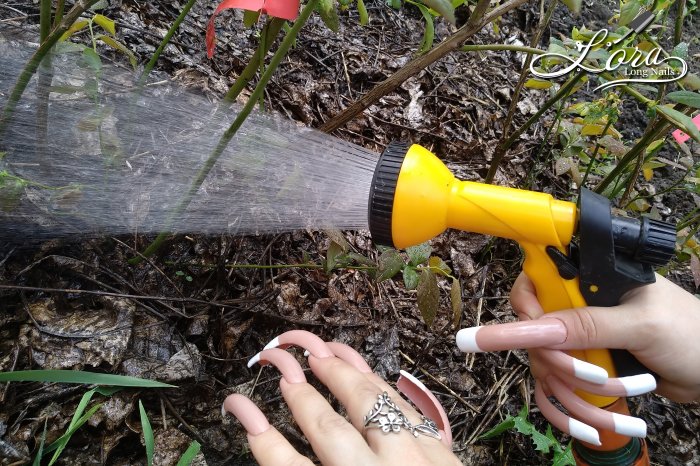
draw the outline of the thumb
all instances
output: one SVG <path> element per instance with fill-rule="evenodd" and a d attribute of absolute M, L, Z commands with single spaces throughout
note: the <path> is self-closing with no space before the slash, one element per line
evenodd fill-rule
<path fill-rule="evenodd" d="M 545 315 L 540 319 L 556 319 L 563 323 L 566 333 L 566 338 L 562 343 L 551 347 L 558 349 L 577 349 L 608 348 L 632 350 L 639 349 L 640 344 L 644 342 L 645 338 L 640 338 L 639 331 L 642 327 L 640 323 L 640 314 L 634 307 L 625 305 L 610 307 L 597 307 L 589 306 L 568 310 L 552 312 Z"/>

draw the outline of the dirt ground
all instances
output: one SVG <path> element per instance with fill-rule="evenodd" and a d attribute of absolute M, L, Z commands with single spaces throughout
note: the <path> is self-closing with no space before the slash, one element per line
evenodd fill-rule
<path fill-rule="evenodd" d="M 464 357 L 454 344 L 448 292 L 442 292 L 440 312 L 432 328 L 426 328 L 417 309 L 415 291 L 406 291 L 400 279 L 377 283 L 362 271 L 345 270 L 329 273 L 305 268 L 235 269 L 226 264 L 298 264 L 310 259 L 321 264 L 330 240 L 323 232 L 306 231 L 254 237 L 206 237 L 194 234 L 172 238 L 150 262 L 131 267 L 127 261 L 153 239 L 135 236 L 74 241 L 57 240 L 29 246 L 21 242 L 0 244 L 0 283 L 29 289 L 0 289 L 0 370 L 78 368 L 154 378 L 178 385 L 172 390 L 124 390 L 106 399 L 94 418 L 74 435 L 59 464 L 145 464 L 137 400 L 143 400 L 156 434 L 156 464 L 173 464 L 194 438 L 201 443 L 206 464 L 254 464 L 239 423 L 219 412 L 223 399 L 232 392 L 248 393 L 299 450 L 312 454 L 281 399 L 275 370 L 246 369 L 246 361 L 275 336 L 289 329 L 306 329 L 327 340 L 343 341 L 360 351 L 377 373 L 395 381 L 401 368 L 418 376 L 440 399 L 451 418 L 456 452 L 465 464 L 550 464 L 552 458 L 535 451 L 530 439 L 511 431 L 491 441 L 477 437 L 528 403 L 533 423 L 543 432 L 547 426 L 531 400 L 533 387 L 526 353 L 518 351 Z M 518 78 L 520 56 L 514 52 L 455 53 L 426 69 L 334 134 L 380 152 L 390 140 L 408 139 L 434 150 L 462 179 L 483 180 Z M 360 27 L 355 10 L 342 14 L 339 34 L 327 30 L 315 15 L 266 90 L 267 107 L 316 128 L 411 59 L 421 43 L 422 19 L 416 7 L 395 11 L 380 1 L 367 1 L 371 24 Z M 452 230 L 433 241 L 434 254 L 444 259 L 461 281 L 465 306 L 461 326 L 513 320 L 507 294 L 521 267 L 521 253 L 515 243 Z M 223 14 L 217 21 L 218 47 L 214 60 L 207 60 L 203 33 L 216 2 L 198 2 L 158 64 L 158 72 L 219 99 L 242 70 L 258 42 L 254 32 L 242 28 L 240 12 Z M 0 387 L 0 462 L 19 465 L 35 454 L 45 421 L 48 426 L 47 442 L 56 439 L 65 429 L 85 388 L 54 384 L 14 383 Z M 699 465 L 700 407 L 696 404 L 679 405 L 654 394 L 631 399 L 631 411 L 647 420 L 652 463 L 666 465 Z M 185 2 L 136 2 L 113 0 L 103 14 L 115 20 L 119 38 L 145 63 Z M 572 187 L 570 179 L 553 177 L 551 163 L 532 159 L 547 128 L 536 124 L 511 151 L 496 183 L 518 187 L 529 176 L 532 188 L 567 197 Z M 496 33 L 491 25 L 474 37 L 474 43 L 528 42 L 539 17 L 539 4 L 529 4 L 503 18 Z M 613 3 L 584 2 L 584 17 L 574 18 L 560 5 L 548 35 L 569 32 L 571 25 L 607 23 Z M 37 31 L 38 5 L 16 2 L 0 7 L 0 26 Z M 545 93 L 527 90 L 514 124 L 521 124 L 544 100 Z M 377 258 L 367 231 L 344 233 L 354 250 Z M 668 276 L 695 292 L 687 263 L 673 263 Z M 684 193 L 657 200 L 671 208 L 697 204 L 694 194 Z M 643 122 L 633 110 L 625 127 L 633 134 Z M 436 22 L 436 41 L 448 35 L 452 26 Z M 687 37 L 697 37 L 698 17 Z"/>

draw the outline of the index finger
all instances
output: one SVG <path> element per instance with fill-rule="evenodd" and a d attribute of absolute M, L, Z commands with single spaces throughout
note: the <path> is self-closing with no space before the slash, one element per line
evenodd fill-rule
<path fill-rule="evenodd" d="M 527 276 L 524 272 L 521 272 L 515 281 L 510 293 L 510 301 L 513 308 L 520 320 L 531 320 L 539 318 L 544 312 L 538 300 L 534 283 Z"/>

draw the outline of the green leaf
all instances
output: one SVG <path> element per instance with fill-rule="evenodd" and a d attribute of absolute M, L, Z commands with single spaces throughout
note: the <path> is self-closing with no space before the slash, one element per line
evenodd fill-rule
<path fill-rule="evenodd" d="M 330 30 L 334 32 L 338 32 L 339 28 L 339 19 L 337 9 L 337 2 L 334 0 L 319 0 L 318 11 L 322 19 L 325 24 Z"/>
<path fill-rule="evenodd" d="M 92 68 L 95 72 L 99 72 L 102 68 L 102 64 L 100 56 L 91 48 L 86 48 L 83 50 L 82 57 L 84 62 L 88 67 Z"/>
<path fill-rule="evenodd" d="M 400 254 L 395 249 L 388 249 L 381 254 L 378 260 L 378 274 L 376 278 L 378 282 L 391 278 L 397 274 L 404 266 L 404 261 Z"/>
<path fill-rule="evenodd" d="M 41 466 L 41 459 L 43 455 L 43 452 L 46 438 L 47 426 L 48 418 L 45 418 L 45 423 L 41 438 L 40 443 L 37 454 L 33 462 L 33 466 Z"/>
<path fill-rule="evenodd" d="M 196 440 L 191 443 L 187 449 L 180 458 L 176 466 L 189 466 L 200 451 L 201 445 Z"/>
<path fill-rule="evenodd" d="M 0 382 L 41 382 L 107 385 L 125 387 L 156 388 L 176 388 L 175 386 L 157 381 L 128 376 L 69 370 L 30 370 L 26 371 L 0 372 Z"/>
<path fill-rule="evenodd" d="M 54 451 L 52 458 L 49 463 L 50 466 L 56 462 L 75 431 L 77 431 L 94 413 L 101 405 L 101 404 L 94 405 L 85 415 L 84 413 L 86 408 L 95 392 L 95 388 L 87 392 L 82 396 L 66 432 L 49 446 L 44 452 L 47 453 Z"/>
<path fill-rule="evenodd" d="M 428 261 L 428 266 L 434 269 L 438 269 L 443 275 L 450 275 L 451 271 L 450 267 L 439 257 L 435 256 L 431 256 Z"/>
<path fill-rule="evenodd" d="M 93 11 L 104 9 L 109 7 L 109 3 L 108 0 L 99 0 L 99 1 L 90 7 L 89 9 Z"/>
<path fill-rule="evenodd" d="M 524 86 L 528 88 L 535 89 L 549 89 L 554 84 L 550 81 L 539 79 L 534 78 L 530 78 L 525 82 Z"/>
<path fill-rule="evenodd" d="M 88 20 L 78 20 L 72 24 L 70 28 L 60 37 L 59 41 L 62 42 L 66 40 L 74 34 L 88 26 L 89 22 Z"/>
<path fill-rule="evenodd" d="M 439 290 L 436 275 L 427 269 L 425 269 L 421 272 L 417 288 L 418 295 L 417 300 L 419 310 L 424 321 L 428 327 L 431 327 L 436 316 L 439 305 Z"/>
<path fill-rule="evenodd" d="M 245 28 L 249 28 L 256 24 L 259 18 L 261 12 L 257 11 L 245 10 L 244 12 L 243 19 L 243 23 Z"/>
<path fill-rule="evenodd" d="M 568 446 L 563 452 L 559 451 L 559 452 L 555 451 L 552 466 L 575 466 L 575 460 L 573 455 L 572 446 L 572 442 L 569 442 Z"/>
<path fill-rule="evenodd" d="M 688 50 L 689 44 L 686 42 L 681 42 L 675 46 L 672 51 L 670 55 L 684 59 L 687 59 L 688 55 Z"/>
<path fill-rule="evenodd" d="M 668 98 L 673 101 L 687 106 L 700 109 L 700 93 L 696 92 L 688 91 L 675 91 L 677 92 L 672 92 L 666 95 Z"/>
<path fill-rule="evenodd" d="M 450 293 L 451 305 L 453 313 L 453 325 L 455 328 L 459 328 L 460 321 L 462 313 L 463 303 L 461 293 L 461 284 L 457 278 L 453 278 L 452 285 L 450 289 Z"/>
<path fill-rule="evenodd" d="M 408 290 L 413 290 L 418 286 L 419 276 L 414 267 L 407 265 L 403 268 L 403 277 L 405 288 Z"/>
<path fill-rule="evenodd" d="M 692 73 L 688 73 L 680 82 L 688 89 L 695 90 L 700 90 L 700 77 L 696 74 Z"/>
<path fill-rule="evenodd" d="M 335 268 L 338 263 L 345 257 L 345 252 L 342 246 L 335 242 L 336 241 L 331 241 L 328 249 L 326 255 L 326 260 L 325 269 L 326 273 L 328 273 Z"/>
<path fill-rule="evenodd" d="M 479 440 L 483 440 L 492 438 L 496 437 L 500 435 L 504 432 L 513 428 L 515 423 L 515 418 L 509 414 L 502 422 L 497 425 L 480 436 L 479 435 Z"/>
<path fill-rule="evenodd" d="M 416 266 L 423 263 L 428 260 L 432 251 L 432 246 L 427 242 L 419 245 L 413 246 L 406 248 L 406 252 L 409 258 L 409 265 Z"/>
<path fill-rule="evenodd" d="M 653 155 L 659 151 L 662 147 L 666 139 L 662 138 L 656 140 L 652 142 L 646 147 L 645 152 L 645 156 Z M 665 165 L 661 164 L 656 166 L 649 166 L 649 168 L 657 168 Z"/>
<path fill-rule="evenodd" d="M 563 3 L 567 6 L 570 11 L 577 14 L 580 13 L 581 7 L 581 0 L 562 0 L 562 4 Z"/>
<path fill-rule="evenodd" d="M 364 0 L 357 0 L 357 7 L 359 15 L 359 21 L 362 26 L 366 26 L 369 22 L 369 18 L 367 10 L 365 5 Z"/>
<path fill-rule="evenodd" d="M 133 52 L 125 45 L 116 39 L 112 37 L 105 35 L 99 35 L 96 39 L 100 40 L 109 46 L 113 48 L 119 52 L 127 56 L 134 70 L 136 69 L 137 65 L 137 59 Z"/>
<path fill-rule="evenodd" d="M 324 231 L 329 238 L 340 246 L 343 252 L 347 252 L 350 248 L 350 246 L 344 235 L 341 230 L 335 229 L 328 229 Z"/>
<path fill-rule="evenodd" d="M 672 108 L 663 105 L 659 105 L 654 108 L 665 118 L 675 126 L 683 131 L 697 141 L 700 142 L 700 131 L 690 117 Z"/>
<path fill-rule="evenodd" d="M 431 49 L 433 45 L 434 41 L 434 23 L 433 18 L 428 8 L 421 4 L 415 3 L 415 4 L 420 10 L 425 20 L 425 27 L 424 32 L 419 50 L 419 54 L 425 53 Z"/>
<path fill-rule="evenodd" d="M 532 425 L 531 436 L 532 440 L 536 450 L 544 453 L 548 453 L 553 445 L 553 442 L 548 437 L 537 430 Z"/>
<path fill-rule="evenodd" d="M 24 180 L 16 178 L 5 171 L 0 171 L 0 210 L 7 212 L 10 212 L 16 208 L 19 204 L 22 196 L 28 183 Z"/>
<path fill-rule="evenodd" d="M 639 13 L 641 6 L 639 0 L 629 0 L 622 5 L 620 12 L 619 26 L 625 26 L 631 22 Z"/>
<path fill-rule="evenodd" d="M 152 466 L 153 462 L 154 450 L 154 437 L 152 428 L 146 412 L 140 399 L 139 402 L 139 407 L 140 417 L 146 450 L 147 460 L 147 466 Z"/>
<path fill-rule="evenodd" d="M 456 24 L 455 12 L 455 8 L 452 4 L 451 0 L 421 0 L 423 4 L 427 6 L 437 12 L 442 16 L 449 22 L 454 25 Z"/>
<path fill-rule="evenodd" d="M 93 21 L 102 27 L 106 31 L 114 36 L 116 33 L 115 26 L 115 22 L 103 15 L 99 14 L 94 14 Z"/>
<path fill-rule="evenodd" d="M 387 4 L 388 4 L 393 8 L 397 10 L 401 8 L 402 4 L 402 0 L 387 0 Z"/>

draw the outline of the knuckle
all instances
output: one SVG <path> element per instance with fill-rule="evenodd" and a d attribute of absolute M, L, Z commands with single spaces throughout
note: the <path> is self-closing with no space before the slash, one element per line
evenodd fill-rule
<path fill-rule="evenodd" d="M 319 416 L 316 420 L 317 431 L 322 433 L 330 438 L 334 438 L 336 436 L 341 436 L 346 433 L 351 426 L 343 417 L 336 413 L 326 413 Z"/>
<path fill-rule="evenodd" d="M 594 317 L 588 308 L 580 308 L 574 314 L 573 322 L 575 335 L 576 335 L 582 344 L 587 345 L 596 342 L 598 337 L 598 331 Z"/>

